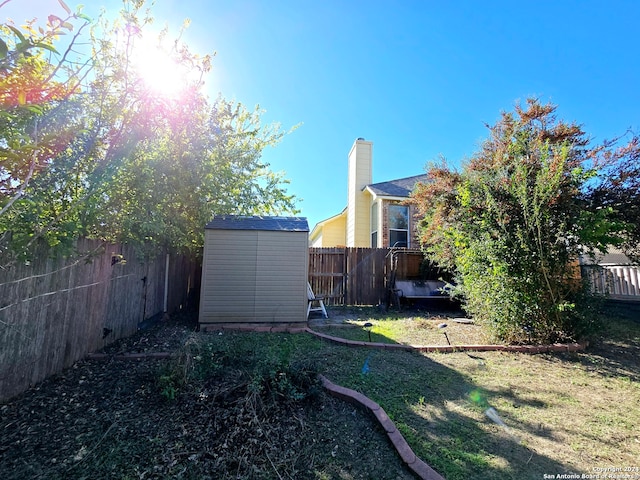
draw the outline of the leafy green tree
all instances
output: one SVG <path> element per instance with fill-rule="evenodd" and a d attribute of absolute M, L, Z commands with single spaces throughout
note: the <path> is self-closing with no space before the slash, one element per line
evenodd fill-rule
<path fill-rule="evenodd" d="M 278 213 L 295 211 L 294 198 L 286 193 L 286 181 L 281 174 L 273 173 L 261 159 L 263 149 L 277 144 L 284 134 L 278 125 L 261 126 L 259 109 L 250 112 L 240 104 L 219 98 L 212 103 L 202 92 L 203 76 L 210 68 L 211 57 L 194 55 L 179 39 L 166 43 L 166 28 L 158 37 L 158 43 L 169 44 L 162 57 L 172 57 L 174 66 L 186 72 L 180 89 L 169 94 L 157 91 L 150 85 L 137 56 L 140 43 L 149 39 L 148 28 L 153 20 L 149 11 L 143 11 L 145 1 L 125 1 L 119 18 L 112 22 L 99 18 L 91 34 L 91 73 L 77 90 L 61 99 L 51 99 L 37 106 L 48 108 L 46 126 L 53 132 L 72 132 L 59 137 L 59 148 L 50 151 L 36 176 L 22 186 L 12 205 L 0 219 L 0 231 L 5 232 L 4 245 L 10 247 L 13 255 L 26 256 L 41 240 L 63 252 L 69 252 L 78 236 L 135 243 L 144 254 L 170 249 L 196 253 L 202 245 L 204 224 L 216 213 Z"/>
<path fill-rule="evenodd" d="M 219 97 L 212 106 L 206 105 L 192 112 L 193 116 L 182 128 L 167 129 L 163 134 L 139 143 L 132 155 L 124 161 L 96 213 L 94 235 L 106 230 L 111 241 L 132 241 L 151 249 L 163 248 L 198 253 L 203 245 L 204 225 L 216 214 L 276 214 L 295 211 L 294 197 L 287 194 L 284 187 L 288 182 L 279 174 L 271 171 L 261 159 L 263 149 L 277 144 L 285 133 L 276 125 L 262 126 L 258 109 L 251 112 L 241 105 Z"/>
<path fill-rule="evenodd" d="M 640 264 L 640 139 L 636 136 L 632 136 L 628 143 L 616 148 L 616 140 L 605 144 L 611 147 L 596 159 L 594 163 L 599 173 L 596 179 L 588 185 L 587 192 L 588 207 L 593 213 L 603 209 L 609 212 L 611 217 L 619 224 L 623 224 L 627 227 L 617 232 L 618 245 L 627 256 L 636 264 Z"/>
<path fill-rule="evenodd" d="M 140 21 L 136 10 L 123 13 L 124 23 L 115 25 L 111 35 L 101 38 L 100 43 L 102 52 L 96 70 L 105 74 L 97 76 L 100 83 L 93 91 L 103 95 L 106 90 L 102 85 L 119 85 L 120 96 L 110 94 L 90 101 L 92 105 L 101 105 L 95 116 L 103 115 L 109 119 L 98 123 L 108 126 L 110 143 L 99 150 L 105 155 L 97 161 L 98 168 L 87 177 L 101 188 L 96 188 L 84 210 L 82 223 L 88 235 L 112 241 L 134 242 L 148 252 L 162 248 L 197 253 L 203 246 L 203 228 L 213 215 L 221 213 L 279 213 L 295 211 L 294 198 L 285 192 L 286 181 L 282 175 L 273 172 L 261 160 L 263 150 L 278 143 L 284 134 L 277 125 L 261 126 L 260 110 L 249 111 L 240 104 L 218 97 L 212 104 L 201 92 L 201 75 L 190 75 L 194 80 L 174 96 L 158 95 L 149 88 L 129 60 L 138 36 L 151 21 L 149 16 Z M 185 45 L 167 53 L 197 73 L 207 72 L 211 58 L 193 56 Z M 126 45 L 125 49 L 115 47 L 105 39 L 117 40 Z M 117 34 L 125 31 L 125 40 Z"/>
<path fill-rule="evenodd" d="M 594 327 L 585 291 L 580 281 L 577 263 L 579 256 L 605 250 L 610 245 L 620 244 L 628 226 L 609 204 L 594 207 L 587 194 L 589 185 L 599 178 L 598 166 L 610 151 L 605 147 L 590 148 L 588 138 L 578 125 L 557 120 L 554 106 L 530 98 L 524 107 L 518 105 L 513 113 L 504 113 L 480 148 L 460 172 L 453 171 L 444 163 L 428 167 L 429 181 L 418 186 L 413 197 L 423 218 L 420 228 L 421 240 L 429 258 L 456 274 L 456 289 L 469 313 L 488 327 L 497 339 L 512 342 L 548 342 L 580 338 Z"/>

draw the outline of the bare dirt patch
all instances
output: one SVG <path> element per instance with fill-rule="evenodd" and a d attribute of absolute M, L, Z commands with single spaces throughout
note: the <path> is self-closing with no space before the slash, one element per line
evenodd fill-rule
<path fill-rule="evenodd" d="M 212 376 L 176 392 L 173 400 L 162 394 L 159 381 L 170 360 L 147 360 L 134 361 L 82 361 L 58 375 L 47 380 L 0 407 L 0 469 L 3 479 L 135 478 L 252 479 L 413 478 L 396 454 L 381 429 L 364 412 L 320 392 L 302 401 L 276 400 L 252 389 L 243 369 L 227 365 Z M 182 346 L 194 328 L 193 317 L 181 317 L 158 325 L 107 347 L 105 353 L 174 351 Z"/>

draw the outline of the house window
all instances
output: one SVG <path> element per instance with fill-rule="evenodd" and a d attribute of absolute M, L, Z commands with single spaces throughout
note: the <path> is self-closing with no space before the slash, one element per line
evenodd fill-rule
<path fill-rule="evenodd" d="M 374 203 L 371 207 L 371 248 L 378 248 L 377 232 L 378 228 L 378 204 Z"/>
<path fill-rule="evenodd" d="M 389 241 L 389 245 L 392 247 L 409 247 L 409 207 L 401 205 L 389 205 L 388 209 Z"/>

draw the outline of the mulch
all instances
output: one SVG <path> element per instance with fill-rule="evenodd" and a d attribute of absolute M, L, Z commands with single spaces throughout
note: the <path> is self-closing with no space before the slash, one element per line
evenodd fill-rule
<path fill-rule="evenodd" d="M 414 478 L 392 448 L 384 432 L 364 411 L 321 393 L 302 402 L 276 402 L 252 392 L 241 370 L 229 368 L 193 388 L 184 388 L 172 400 L 161 394 L 158 381 L 170 360 L 147 359 L 135 361 L 81 361 L 60 374 L 46 380 L 0 407 L 0 471 L 3 479 L 147 479 L 151 478 L 272 479 L 359 478 L 396 479 Z M 193 316 L 166 321 L 106 347 L 103 351 L 108 354 L 175 351 L 194 330 Z"/>

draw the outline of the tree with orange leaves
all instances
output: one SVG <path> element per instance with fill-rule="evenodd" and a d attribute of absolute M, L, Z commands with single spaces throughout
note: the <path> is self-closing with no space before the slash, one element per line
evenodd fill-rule
<path fill-rule="evenodd" d="M 17 79 L 0 118 L 0 251 L 0 268 L 33 255 L 39 247 L 48 248 L 48 255 L 73 255 L 78 237 L 135 244 L 140 255 L 154 255 L 161 251 L 179 251 L 199 255 L 203 244 L 203 226 L 214 214 L 278 214 L 295 211 L 294 197 L 285 193 L 286 180 L 261 159 L 263 148 L 277 144 L 284 134 L 278 125 L 261 125 L 261 109 L 251 110 L 220 97 L 211 103 L 202 90 L 203 76 L 211 67 L 211 56 L 194 54 L 182 40 L 166 41 L 167 29 L 154 36 L 149 30 L 154 18 L 143 0 L 123 0 L 119 15 L 110 21 L 105 14 L 96 21 L 81 64 L 92 67 L 90 75 L 64 76 L 65 68 L 56 69 L 69 50 L 55 64 L 43 55 L 52 49 L 11 27 L 4 31 L 17 42 L 13 47 L 5 40 L 9 53 L 29 45 L 25 56 L 4 55 L 6 79 Z M 23 64 L 25 68 L 32 59 L 31 48 L 40 53 L 38 68 L 28 82 L 13 76 Z M 50 17 L 50 25 L 69 30 L 68 21 Z M 34 96 L 31 86 L 40 84 L 44 87 Z M 149 55 L 149 49 L 160 47 L 160 55 Z M 64 89 L 56 94 L 57 85 Z"/>
<path fill-rule="evenodd" d="M 638 204 L 638 193 L 631 188 L 638 185 L 638 145 L 636 137 L 625 148 L 614 150 L 610 144 L 593 147 L 579 125 L 558 120 L 555 115 L 556 106 L 529 99 L 525 105 L 516 106 L 515 111 L 503 113 L 476 154 L 457 172 L 443 163 L 428 168 L 429 181 L 417 186 L 413 198 L 422 217 L 420 233 L 424 250 L 433 261 L 455 273 L 456 283 L 454 288 L 469 313 L 486 326 L 498 340 L 510 342 L 550 342 L 580 339 L 594 330 L 595 322 L 586 288 L 580 288 L 576 273 L 576 265 L 580 255 L 604 251 L 611 246 L 637 243 L 638 226 L 630 221 L 627 207 Z"/>
<path fill-rule="evenodd" d="M 69 135 L 65 135 L 64 129 L 48 129 L 42 122 L 53 109 L 79 91 L 81 83 L 90 70 L 90 61 L 80 64 L 72 63 L 70 57 L 75 41 L 91 20 L 79 11 L 73 13 L 63 1 L 58 0 L 66 15 L 63 19 L 55 14 L 49 16 L 46 25 L 36 25 L 36 20 L 30 20 L 20 27 L 8 22 L 0 26 L 0 215 L 4 214 L 24 192 L 29 183 L 37 172 L 45 167 L 58 152 L 65 148 Z M 65 33 L 74 33 L 65 53 L 60 55 L 53 43 Z"/>
<path fill-rule="evenodd" d="M 604 146 L 608 146 L 596 160 L 595 167 L 600 172 L 596 181 L 589 184 L 587 190 L 588 205 L 591 210 L 605 209 L 610 212 L 615 221 L 626 226 L 617 233 L 618 246 L 635 264 L 640 264 L 640 139 L 629 131 L 624 137 L 631 137 L 626 144 L 615 148 L 621 139 L 606 142 Z"/>

